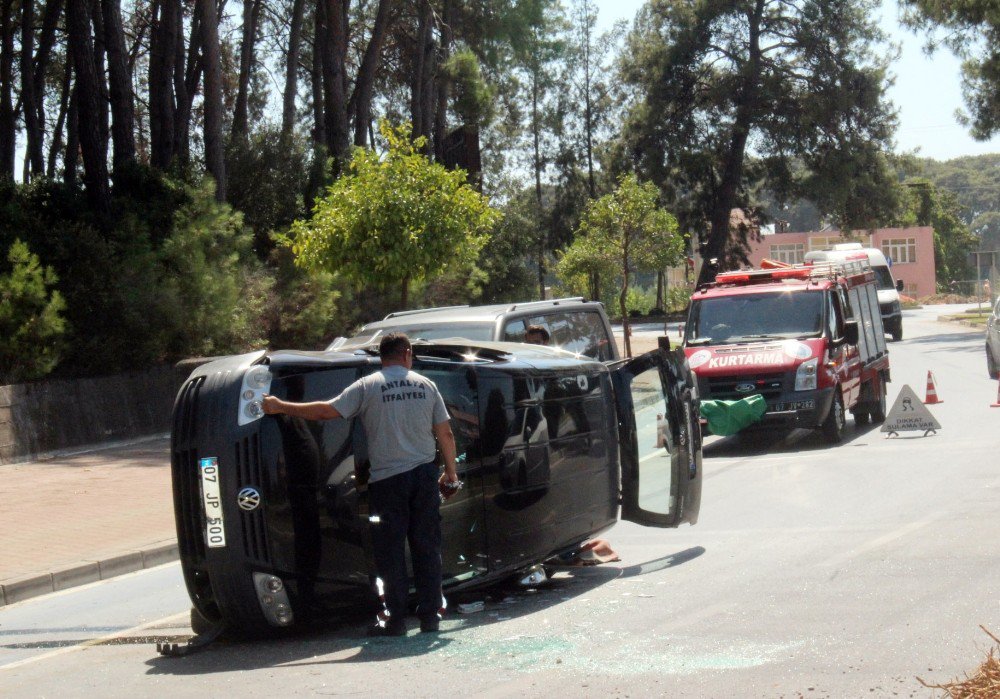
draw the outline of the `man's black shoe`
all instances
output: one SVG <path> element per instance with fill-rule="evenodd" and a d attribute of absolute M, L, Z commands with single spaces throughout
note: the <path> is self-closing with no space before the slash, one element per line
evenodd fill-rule
<path fill-rule="evenodd" d="M 407 629 L 405 624 L 389 624 L 385 626 L 376 625 L 370 627 L 367 635 L 370 637 L 401 637 L 407 635 Z"/>
<path fill-rule="evenodd" d="M 431 620 L 425 620 L 421 621 L 420 626 L 420 630 L 425 633 L 432 632 L 439 632 L 439 619 L 433 619 Z"/>

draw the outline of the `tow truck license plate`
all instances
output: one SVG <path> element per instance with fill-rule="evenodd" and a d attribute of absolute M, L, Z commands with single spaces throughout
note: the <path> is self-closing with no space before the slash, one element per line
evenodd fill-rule
<path fill-rule="evenodd" d="M 207 546 L 213 548 L 226 546 L 223 516 L 220 493 L 218 461 L 217 457 L 199 458 L 199 463 L 201 478 L 203 503 L 206 520 L 206 529 L 205 533 Z"/>
<path fill-rule="evenodd" d="M 773 406 L 772 411 L 776 412 L 796 410 L 815 409 L 815 404 L 814 400 L 803 400 L 801 401 L 794 401 L 781 403 L 777 403 Z"/>

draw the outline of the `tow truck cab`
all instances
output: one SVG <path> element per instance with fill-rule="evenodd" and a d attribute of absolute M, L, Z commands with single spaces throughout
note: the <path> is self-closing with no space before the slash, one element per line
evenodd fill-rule
<path fill-rule="evenodd" d="M 838 262 L 790 266 L 766 261 L 763 269 L 719 274 L 715 282 L 699 288 L 692 296 L 685 332 L 684 352 L 697 379 L 701 400 L 737 400 L 756 394 L 765 398 L 767 409 L 759 425 L 821 429 L 829 442 L 840 442 L 848 409 L 853 413 L 856 424 L 884 421 L 886 409 L 886 384 L 890 379 L 889 360 L 879 308 L 876 279 L 866 259 Z"/>

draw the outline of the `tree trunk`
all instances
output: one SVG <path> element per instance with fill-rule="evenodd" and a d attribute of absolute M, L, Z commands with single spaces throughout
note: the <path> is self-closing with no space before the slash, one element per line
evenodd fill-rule
<path fill-rule="evenodd" d="M 542 165 L 540 150 L 540 136 L 539 91 L 537 65 L 535 66 L 531 76 L 532 108 L 531 126 L 533 141 L 533 166 L 535 182 L 536 206 L 536 211 L 538 215 L 538 266 L 539 298 L 545 299 L 545 276 L 546 270 L 545 257 L 547 246 L 547 232 L 542 219 L 543 206 L 541 176 Z"/>
<path fill-rule="evenodd" d="M 750 16 L 748 37 L 749 53 L 742 83 L 737 89 L 735 101 L 736 113 L 728 147 L 724 155 L 723 166 L 713 197 L 710 220 L 711 224 L 708 240 L 702 251 L 703 262 L 697 282 L 698 286 L 713 281 L 717 272 L 725 265 L 728 245 L 731 235 L 731 213 L 737 202 L 737 196 L 741 182 L 747 141 L 758 103 L 759 83 L 761 67 L 760 30 L 764 7 L 764 0 L 756 0 Z M 713 258 L 719 261 L 717 265 L 710 264 Z"/>
<path fill-rule="evenodd" d="M 291 22 L 288 37 L 288 49 L 286 55 L 286 71 L 282 115 L 281 134 L 284 139 L 290 136 L 294 128 L 296 119 L 296 99 L 298 88 L 298 67 L 301 45 L 301 39 L 305 0 L 293 0 Z"/>
<path fill-rule="evenodd" d="M 588 0 L 584 0 L 583 6 L 584 14 L 584 58 L 583 63 L 584 77 L 585 117 L 584 121 L 589 194 L 591 199 L 597 199 L 593 158 L 593 134 L 594 128 L 591 89 L 591 44 L 593 27 L 590 20 L 590 4 Z"/>
<path fill-rule="evenodd" d="M 107 153 L 101 130 L 102 108 L 100 102 L 100 86 L 91 31 L 90 3 L 83 0 L 67 3 L 67 28 L 70 52 L 73 61 L 76 78 L 75 99 L 80 149 L 83 157 L 84 181 L 89 200 L 98 213 L 105 215 L 110 211 L 110 195 L 106 157 Z"/>
<path fill-rule="evenodd" d="M 22 111 L 26 135 L 26 182 L 33 176 L 40 176 L 44 174 L 44 135 L 42 123 L 39 117 L 41 110 L 40 102 L 42 95 L 35 92 L 34 74 L 32 68 L 34 56 L 34 0 L 22 0 L 22 30 L 20 70 L 21 74 L 21 93 Z"/>
<path fill-rule="evenodd" d="M 65 68 L 60 98 L 59 109 L 55 126 L 53 130 L 47 162 L 47 177 L 55 179 L 57 156 L 63 145 L 62 134 L 66 124 L 72 86 L 72 63 L 67 60 Z"/>
<path fill-rule="evenodd" d="M 204 58 L 202 53 L 201 12 L 196 12 L 191 18 L 191 26 L 186 55 L 183 33 L 179 31 L 176 36 L 174 78 L 174 87 L 177 105 L 174 123 L 174 150 L 178 161 L 185 166 L 190 162 L 190 131 L 193 100 L 197 94 L 204 67 Z"/>
<path fill-rule="evenodd" d="M 326 146 L 326 133 L 324 112 L 324 58 L 326 54 L 326 36 L 327 38 L 325 4 L 323 0 L 319 0 L 315 6 L 313 51 L 310 78 L 311 76 L 313 123 L 313 128 L 312 132 L 313 142 L 316 146 Z"/>
<path fill-rule="evenodd" d="M 243 0 L 243 17 L 242 36 L 240 52 L 240 69 L 238 79 L 238 88 L 231 131 L 234 138 L 246 139 L 248 132 L 249 110 L 248 106 L 250 81 L 255 60 L 255 44 L 256 46 L 258 20 L 261 7 L 261 0 Z"/>
<path fill-rule="evenodd" d="M 0 0 L 0 178 L 5 177 L 14 180 L 16 140 L 16 117 L 13 101 L 13 71 L 14 41 L 13 0 Z"/>
<path fill-rule="evenodd" d="M 93 29 L 93 44 L 97 83 L 100 97 L 99 101 L 100 115 L 99 121 L 103 152 L 107 153 L 111 135 L 110 126 L 110 97 L 106 77 L 107 73 L 106 64 L 107 49 L 105 41 L 104 23 L 101 8 L 101 0 L 90 0 L 90 16 Z"/>
<path fill-rule="evenodd" d="M 347 12 L 350 0 L 319 0 L 325 3 L 326 33 L 323 62 L 324 75 L 325 128 L 330 154 L 339 165 L 343 163 L 347 155 L 349 140 L 346 91 L 347 25 Z"/>
<path fill-rule="evenodd" d="M 619 304 L 622 321 L 625 353 L 626 357 L 631 358 L 632 354 L 630 337 L 631 333 L 630 323 L 627 310 L 627 298 L 629 286 L 629 271 L 630 263 L 628 242 L 624 246 L 622 262 L 623 266 L 623 279 L 622 286 L 619 298 Z"/>
<path fill-rule="evenodd" d="M 135 162 L 135 112 L 132 88 L 132 77 L 128 68 L 121 14 L 120 0 L 101 0 L 108 60 L 109 78 L 109 94 L 111 102 L 112 121 L 113 163 L 115 170 Z"/>
<path fill-rule="evenodd" d="M 424 136 L 429 140 L 431 136 L 434 96 L 428 91 L 433 84 L 433 56 L 434 52 L 433 29 L 433 12 L 429 0 L 421 0 L 419 11 L 418 28 L 414 50 L 414 64 L 411 74 L 411 119 L 413 126 L 412 134 L 414 138 Z"/>
<path fill-rule="evenodd" d="M 221 202 L 226 200 L 226 178 L 223 135 L 223 106 L 221 52 L 218 29 L 218 8 L 216 0 L 199 0 L 198 5 L 200 10 L 204 85 L 203 99 L 204 119 L 204 144 L 206 168 L 216 181 L 216 199 Z"/>
<path fill-rule="evenodd" d="M 370 126 L 374 84 L 380 62 L 383 47 L 393 9 L 393 0 L 379 0 L 377 11 L 371 35 L 358 71 L 354 89 L 348 110 L 354 117 L 354 145 L 363 147 L 368 145 L 368 133 Z"/>
<path fill-rule="evenodd" d="M 63 181 L 69 187 L 75 187 L 77 179 L 77 166 L 80 147 L 78 109 L 78 87 L 75 80 L 70 92 L 69 106 L 67 112 L 67 127 L 66 149 L 64 160 Z M 68 73 L 73 72 L 68 69 Z"/>
<path fill-rule="evenodd" d="M 153 25 L 150 36 L 149 75 L 148 79 L 149 101 L 150 153 L 152 166 L 161 170 L 169 168 L 173 161 L 175 153 L 175 132 L 176 104 L 174 98 L 174 77 L 177 39 L 180 29 L 180 0 L 156 0 L 153 9 Z"/>
<path fill-rule="evenodd" d="M 451 87 L 451 81 L 442 72 L 437 76 L 436 93 L 436 101 L 434 113 L 433 136 L 435 158 L 440 162 L 444 157 L 444 144 L 447 128 L 448 99 Z M 453 0 L 443 0 L 444 4 L 442 11 L 442 22 L 440 30 L 441 44 L 438 53 L 437 66 L 443 65 L 448 59 L 453 41 L 453 33 L 452 26 L 454 21 Z M 479 123 L 473 126 L 479 127 Z"/>
<path fill-rule="evenodd" d="M 665 308 L 665 301 L 664 297 L 665 291 L 665 275 L 662 270 L 657 272 L 656 308 L 661 310 Z"/>

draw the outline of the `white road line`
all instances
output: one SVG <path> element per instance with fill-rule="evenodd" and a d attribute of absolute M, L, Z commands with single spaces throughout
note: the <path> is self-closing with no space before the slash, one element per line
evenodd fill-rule
<path fill-rule="evenodd" d="M 175 614 L 145 623 L 135 627 L 110 634 L 74 645 L 61 648 L 45 653 L 8 664 L 0 666 L 0 672 L 14 669 L 62 655 L 99 645 L 127 634 L 133 634 L 159 625 L 182 621 L 186 622 L 190 613 L 189 609 Z"/>
<path fill-rule="evenodd" d="M 851 559 L 909 535 L 931 524 L 941 517 L 931 516 L 917 521 L 911 522 L 859 546 L 836 555 L 822 562 L 822 566 L 836 567 Z"/>

